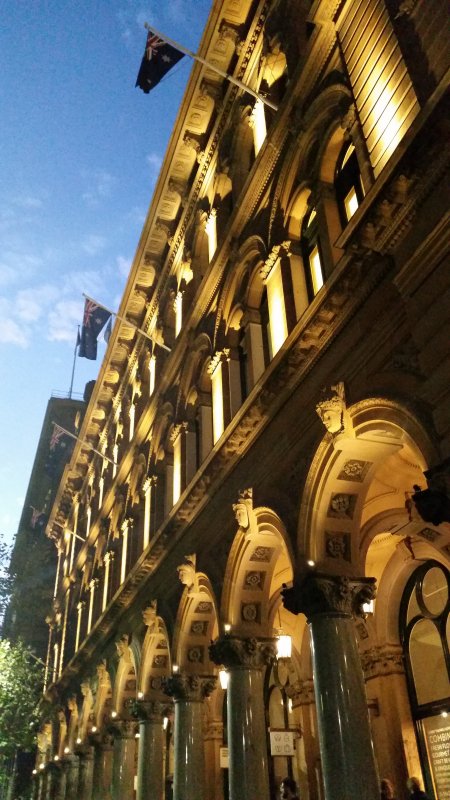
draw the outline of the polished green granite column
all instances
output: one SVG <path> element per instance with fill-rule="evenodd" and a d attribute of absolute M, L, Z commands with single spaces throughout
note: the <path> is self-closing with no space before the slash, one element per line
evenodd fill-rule
<path fill-rule="evenodd" d="M 225 634 L 210 646 L 210 656 L 215 663 L 223 666 L 229 671 L 229 681 L 227 691 L 227 715 L 230 800 L 257 800 L 269 798 L 270 793 L 269 784 L 268 761 L 264 698 L 264 676 L 266 668 L 271 664 L 275 656 L 275 645 L 273 639 L 244 638 Z"/>
<path fill-rule="evenodd" d="M 114 741 L 112 734 L 107 732 L 107 733 L 91 735 L 91 738 L 94 743 L 95 750 L 93 774 L 93 800 L 112 800 L 112 779 L 113 763 Z"/>
<path fill-rule="evenodd" d="M 134 800 L 135 795 L 134 788 L 135 764 L 136 730 L 136 723 L 132 720 L 115 720 L 113 728 L 114 730 L 114 748 L 112 782 L 112 800 Z"/>
<path fill-rule="evenodd" d="M 175 706 L 174 737 L 174 775 L 173 800 L 205 800 L 205 773 L 203 719 L 203 701 L 215 689 L 216 679 L 211 676 L 192 675 L 176 673 L 165 680 L 165 693 L 174 698 Z"/>
<path fill-rule="evenodd" d="M 293 588 L 283 588 L 282 595 L 285 608 L 295 614 L 302 613 L 306 615 L 310 630 L 314 685 L 322 766 L 326 800 L 379 800 L 379 783 L 371 735 L 363 672 L 355 634 L 353 616 L 362 615 L 362 604 L 373 598 L 375 593 L 375 578 L 351 578 L 311 572 L 295 580 Z"/>
<path fill-rule="evenodd" d="M 79 757 L 73 754 L 69 754 L 64 756 L 62 760 L 63 770 L 65 774 L 65 789 L 64 796 L 65 800 L 78 800 L 79 770 Z"/>
<path fill-rule="evenodd" d="M 77 748 L 77 754 L 80 760 L 79 775 L 79 800 L 92 800 L 93 788 L 94 753 L 94 746 L 86 745 L 81 747 Z"/>
<path fill-rule="evenodd" d="M 137 800 L 146 800 L 150 798 L 154 800 L 163 800 L 164 794 L 163 761 L 163 715 L 164 705 L 158 702 L 139 700 L 136 704 L 136 716 L 139 722 L 138 766 L 137 783 Z"/>

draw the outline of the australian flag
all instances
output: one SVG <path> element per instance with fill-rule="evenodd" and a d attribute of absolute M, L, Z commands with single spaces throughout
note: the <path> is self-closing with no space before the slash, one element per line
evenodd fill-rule
<path fill-rule="evenodd" d="M 136 82 L 136 86 L 142 89 L 144 93 L 149 93 L 178 61 L 183 57 L 183 53 L 162 39 L 151 31 L 148 31 L 146 46 L 137 78 Z"/>
<path fill-rule="evenodd" d="M 85 303 L 81 337 L 78 354 L 80 357 L 84 357 L 91 360 L 96 360 L 97 354 L 97 339 L 100 332 L 111 316 L 111 312 L 107 310 L 90 299 L 86 299 Z"/>
<path fill-rule="evenodd" d="M 74 439 L 66 434 L 64 430 L 59 427 L 56 423 L 53 423 L 53 431 L 50 437 L 49 445 L 49 449 L 44 466 L 45 471 L 50 478 L 55 479 L 59 478 L 65 465 L 71 456 L 74 446 Z"/>

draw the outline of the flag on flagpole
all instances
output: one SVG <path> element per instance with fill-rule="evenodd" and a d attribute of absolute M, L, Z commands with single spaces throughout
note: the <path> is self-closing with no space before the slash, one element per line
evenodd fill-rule
<path fill-rule="evenodd" d="M 184 55 L 181 51 L 172 46 L 150 30 L 148 32 L 146 46 L 135 85 L 140 88 L 145 93 L 149 93 Z"/>
<path fill-rule="evenodd" d="M 43 530 L 48 522 L 48 516 L 44 510 L 39 510 L 32 506 L 32 513 L 30 523 L 31 528 L 34 529 Z"/>
<path fill-rule="evenodd" d="M 53 431 L 50 438 L 49 445 L 49 451 L 44 466 L 45 471 L 49 477 L 53 479 L 57 478 L 61 473 L 64 466 L 71 456 L 74 446 L 74 442 L 72 438 L 66 434 L 66 431 L 55 423 L 53 423 Z"/>
<path fill-rule="evenodd" d="M 83 321 L 81 332 L 81 339 L 78 353 L 79 357 L 84 357 L 91 360 L 96 360 L 97 354 L 97 339 L 100 332 L 111 316 L 111 312 L 86 297 L 85 303 Z"/>

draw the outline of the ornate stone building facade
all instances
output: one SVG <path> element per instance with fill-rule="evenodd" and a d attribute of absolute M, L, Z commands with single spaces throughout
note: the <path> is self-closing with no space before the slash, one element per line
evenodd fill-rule
<path fill-rule="evenodd" d="M 58 545 L 55 618 L 51 620 L 47 694 L 51 708 L 38 739 L 35 798 L 248 800 L 275 799 L 281 777 L 293 775 L 305 800 L 378 800 L 380 777 L 391 777 L 400 795 L 409 773 L 422 777 L 432 798 L 446 797 L 450 701 L 448 635 L 450 530 L 449 495 L 450 415 L 449 411 L 448 128 L 445 117 L 449 46 L 447 4 L 377 0 L 259 0 L 215 0 L 199 53 L 270 101 L 275 110 L 198 63 L 193 67 L 125 290 L 116 324 L 79 434 L 105 457 L 77 443 L 54 504 L 47 531 Z M 280 654 L 281 634 L 291 637 L 292 654 Z"/>

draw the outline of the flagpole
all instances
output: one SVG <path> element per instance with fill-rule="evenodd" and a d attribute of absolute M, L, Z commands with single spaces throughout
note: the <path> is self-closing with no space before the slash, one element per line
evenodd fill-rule
<path fill-rule="evenodd" d="M 86 539 L 82 537 L 74 531 L 71 530 L 67 528 L 63 525 L 54 520 L 53 520 L 51 524 L 51 526 L 56 525 L 62 529 L 63 529 L 64 533 L 66 533 L 71 535 L 83 542 L 86 542 Z"/>
<path fill-rule="evenodd" d="M 144 27 L 178 50 L 204 65 L 209 69 L 215 72 L 254 97 L 272 109 L 278 112 L 278 106 L 263 96 L 259 94 L 236 78 L 187 48 L 178 43 L 159 32 L 152 26 L 144 22 Z"/>
<path fill-rule="evenodd" d="M 95 448 L 88 442 L 82 439 L 61 426 L 61 425 L 53 421 L 52 420 L 52 424 L 69 436 L 77 441 L 81 442 L 85 446 L 92 450 L 101 457 L 106 460 L 114 466 L 117 467 L 117 463 L 104 454 L 99 451 Z"/>
<path fill-rule="evenodd" d="M 165 344 L 159 342 L 155 339 L 149 334 L 134 323 L 126 318 L 119 315 L 116 312 L 84 293 L 82 293 L 85 298 L 90 301 L 95 303 L 107 311 L 121 321 L 133 327 L 140 333 L 148 339 L 162 348 L 171 353 L 171 349 Z"/>
<path fill-rule="evenodd" d="M 73 398 L 72 397 L 72 394 L 74 378 L 75 367 L 77 350 L 80 340 L 80 327 L 78 324 L 78 330 L 75 348 L 74 349 L 74 354 L 72 371 L 70 387 L 69 392 L 69 399 Z"/>

